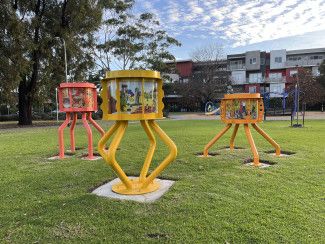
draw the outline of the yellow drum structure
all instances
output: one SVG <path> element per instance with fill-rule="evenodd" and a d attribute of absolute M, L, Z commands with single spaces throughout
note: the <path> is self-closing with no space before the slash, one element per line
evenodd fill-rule
<path fill-rule="evenodd" d="M 155 191 L 161 186 L 154 180 L 177 156 L 177 148 L 173 141 L 168 137 L 154 120 L 163 118 L 162 110 L 164 106 L 162 101 L 164 94 L 162 88 L 162 81 L 159 72 L 147 70 L 122 70 L 120 71 L 111 71 L 106 73 L 106 78 L 101 81 L 102 85 L 102 90 L 101 95 L 103 102 L 101 106 L 104 120 L 116 120 L 114 124 L 104 135 L 100 140 L 98 144 L 98 148 L 99 152 L 104 159 L 113 169 L 121 181 L 112 187 L 113 191 L 120 194 L 129 194 L 131 195 L 142 194 Z M 150 146 L 140 173 L 140 177 L 131 179 L 127 176 L 118 163 L 115 157 L 117 149 L 126 130 L 129 120 L 139 120 L 150 142 Z M 157 134 L 160 139 L 168 146 L 170 152 L 166 158 L 160 163 L 158 167 L 148 174 L 149 169 L 154 153 L 156 146 L 156 140 L 154 136 L 153 131 Z M 109 138 L 115 133 L 108 150 L 104 148 Z"/>
<path fill-rule="evenodd" d="M 241 94 L 229 94 L 225 95 L 221 102 L 220 109 L 221 120 L 228 125 L 221 131 L 205 146 L 203 154 L 205 157 L 208 156 L 208 151 L 211 146 L 230 129 L 233 124 L 235 125 L 230 141 L 230 150 L 234 150 L 234 141 L 240 124 L 243 124 L 245 131 L 246 136 L 250 145 L 254 157 L 253 162 L 256 167 L 260 165 L 258 152 L 256 148 L 255 143 L 250 130 L 249 125 L 250 125 L 270 143 L 275 149 L 276 154 L 278 157 L 281 153 L 280 146 L 255 123 L 261 122 L 263 119 L 264 111 L 264 107 L 263 100 L 259 93 L 249 94 L 243 93 Z"/>

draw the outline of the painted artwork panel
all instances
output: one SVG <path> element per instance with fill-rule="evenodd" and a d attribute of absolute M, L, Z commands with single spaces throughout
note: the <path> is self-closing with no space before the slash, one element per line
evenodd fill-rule
<path fill-rule="evenodd" d="M 257 119 L 258 115 L 258 105 L 257 101 L 252 101 L 251 104 L 251 119 Z"/>
<path fill-rule="evenodd" d="M 71 89 L 72 101 L 72 107 L 75 108 L 81 108 L 85 107 L 85 99 L 84 101 L 85 93 L 85 89 L 83 88 L 69 88 Z"/>
<path fill-rule="evenodd" d="M 120 109 L 122 113 L 137 114 L 142 113 L 142 104 L 141 100 L 142 90 L 142 81 L 140 80 L 136 80 L 126 81 L 124 80 L 119 83 L 120 97 Z"/>
<path fill-rule="evenodd" d="M 117 86 L 116 81 L 112 81 L 107 83 L 107 92 L 108 110 L 108 114 L 113 114 L 117 112 L 116 106 L 117 104 L 117 100 L 116 96 Z"/>
<path fill-rule="evenodd" d="M 94 95 L 93 90 L 94 89 L 89 88 L 85 88 L 85 95 L 84 99 L 85 107 L 88 108 L 93 108 L 94 106 L 94 99 L 98 99 L 96 98 L 94 98 L 93 93 Z"/>
<path fill-rule="evenodd" d="M 62 97 L 63 107 L 66 108 L 70 108 L 70 104 L 69 89 L 67 88 L 63 88 L 62 91 Z"/>
<path fill-rule="evenodd" d="M 158 83 L 153 80 L 152 82 L 150 81 L 149 83 L 148 81 L 144 82 L 144 107 L 145 113 L 157 113 L 158 111 L 158 93 L 157 86 L 158 88 Z"/>

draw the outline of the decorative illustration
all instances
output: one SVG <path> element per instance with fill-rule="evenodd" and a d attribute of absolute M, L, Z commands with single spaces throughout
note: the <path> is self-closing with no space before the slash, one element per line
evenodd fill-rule
<path fill-rule="evenodd" d="M 157 111 L 157 101 L 158 97 L 157 90 L 157 82 L 145 82 L 144 87 L 144 107 L 145 113 L 156 113 Z"/>
<path fill-rule="evenodd" d="M 116 107 L 117 100 L 116 97 L 116 82 L 108 82 L 107 85 L 107 90 L 108 108 L 108 114 L 112 114 L 117 112 Z"/>
<path fill-rule="evenodd" d="M 142 103 L 140 98 L 141 98 L 142 85 L 142 81 L 138 80 L 140 81 L 123 81 L 119 83 L 120 93 L 120 104 L 121 112 L 127 112 L 125 113 L 135 114 L 142 113 Z"/>

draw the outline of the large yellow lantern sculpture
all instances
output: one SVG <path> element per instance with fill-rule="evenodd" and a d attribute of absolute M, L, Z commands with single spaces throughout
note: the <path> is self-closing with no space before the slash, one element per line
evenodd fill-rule
<path fill-rule="evenodd" d="M 154 180 L 176 157 L 177 153 L 177 149 L 174 143 L 157 124 L 154 120 L 156 119 L 163 118 L 162 110 L 164 106 L 162 100 L 163 96 L 162 81 L 159 72 L 144 70 L 123 70 L 107 72 L 106 78 L 102 80 L 102 95 L 103 102 L 101 106 L 104 120 L 116 120 L 115 124 L 106 132 L 99 142 L 98 147 L 99 152 L 104 159 L 113 169 L 121 181 L 112 187 L 113 191 L 120 194 L 128 194 L 132 195 L 148 193 L 159 189 L 159 183 Z M 122 169 L 116 160 L 115 155 L 118 147 L 128 125 L 128 120 L 139 120 L 150 142 L 150 146 L 139 177 L 130 179 Z M 170 151 L 169 155 L 161 162 L 161 164 L 148 175 L 148 172 L 156 146 L 156 141 L 152 131 L 156 132 L 160 139 L 169 147 Z M 105 149 L 105 144 L 116 131 L 115 137 L 112 140 L 108 150 Z"/>
<path fill-rule="evenodd" d="M 264 109 L 263 100 L 259 93 L 251 94 L 244 94 L 229 94 L 225 95 L 221 102 L 220 109 L 221 120 L 227 124 L 225 128 L 216 135 L 205 147 L 203 152 L 203 156 L 207 157 L 209 148 L 221 137 L 230 129 L 233 124 L 236 124 L 230 140 L 230 150 L 234 150 L 234 141 L 240 124 L 244 124 L 245 133 L 251 148 L 254 157 L 253 160 L 254 166 L 259 166 L 260 164 L 258 151 L 257 151 L 249 126 L 251 124 L 253 128 L 267 140 L 275 149 L 276 155 L 278 156 L 281 154 L 280 147 L 277 143 L 260 128 L 256 123 L 263 121 Z"/>

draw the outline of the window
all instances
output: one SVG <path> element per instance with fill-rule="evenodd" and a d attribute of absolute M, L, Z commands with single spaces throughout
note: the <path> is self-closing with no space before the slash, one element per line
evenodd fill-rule
<path fill-rule="evenodd" d="M 230 61 L 230 68 L 233 69 L 239 69 L 243 68 L 243 65 L 242 60 L 239 60 L 235 61 Z"/>
<path fill-rule="evenodd" d="M 249 93 L 256 93 L 257 87 L 255 86 L 250 86 L 249 89 Z"/>
<path fill-rule="evenodd" d="M 270 92 L 277 93 L 282 93 L 284 91 L 285 85 L 286 84 L 270 84 Z"/>
<path fill-rule="evenodd" d="M 275 63 L 282 63 L 282 57 L 275 57 Z"/>
<path fill-rule="evenodd" d="M 270 73 L 269 75 L 270 81 L 281 81 L 282 79 L 282 73 Z"/>
<path fill-rule="evenodd" d="M 301 60 L 301 57 L 297 56 L 299 57 L 295 56 L 297 57 L 288 57 L 288 60 L 291 61 L 296 61 Z"/>
<path fill-rule="evenodd" d="M 251 73 L 253 74 L 249 74 L 249 83 L 261 83 L 262 81 L 262 74 L 260 73 Z"/>
<path fill-rule="evenodd" d="M 251 58 L 250 60 L 250 64 L 256 64 L 256 60 L 257 62 L 256 58 Z"/>
<path fill-rule="evenodd" d="M 313 55 L 315 56 L 310 56 L 310 59 L 313 60 L 323 59 L 323 56 L 317 55 Z"/>
<path fill-rule="evenodd" d="M 261 65 L 265 65 L 265 58 L 261 58 L 260 61 L 261 59 L 260 63 L 261 61 Z"/>
<path fill-rule="evenodd" d="M 290 77 L 294 77 L 298 72 L 297 70 L 290 70 L 289 73 Z"/>

